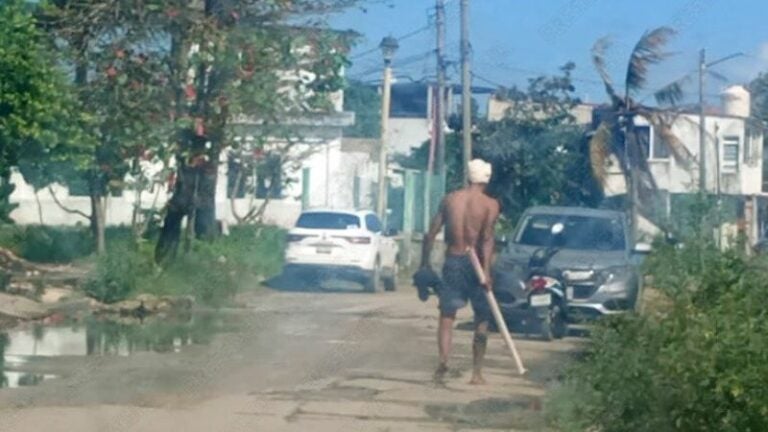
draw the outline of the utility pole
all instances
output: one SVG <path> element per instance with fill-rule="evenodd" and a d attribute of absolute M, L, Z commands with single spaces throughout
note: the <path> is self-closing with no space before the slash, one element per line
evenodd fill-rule
<path fill-rule="evenodd" d="M 443 127 L 445 118 L 445 101 L 446 69 L 444 53 L 445 47 L 445 0 L 436 0 L 436 15 L 437 43 L 436 49 L 437 65 L 437 94 L 435 108 L 436 112 L 435 131 L 436 142 L 435 163 L 435 172 L 440 178 L 444 178 L 445 172 L 445 135 Z"/>
<path fill-rule="evenodd" d="M 386 224 L 387 194 L 387 157 L 388 135 L 388 124 L 390 112 L 391 87 L 392 67 L 392 60 L 399 45 L 397 40 L 390 36 L 383 39 L 380 44 L 384 59 L 384 67 L 382 89 L 381 128 L 381 133 L 379 147 L 379 165 L 378 178 L 377 213 L 382 222 Z"/>
<path fill-rule="evenodd" d="M 707 185 L 706 180 L 706 166 L 707 162 L 706 155 L 706 140 L 705 136 L 706 132 L 705 121 L 706 121 L 704 101 L 704 83 L 706 70 L 707 66 L 706 61 L 706 54 L 705 49 L 700 50 L 699 69 L 699 187 L 700 193 L 705 193 Z"/>
<path fill-rule="evenodd" d="M 469 0 L 461 0 L 460 6 L 461 18 L 461 47 L 462 79 L 463 137 L 463 162 L 464 184 L 468 184 L 468 165 L 472 155 L 472 139 L 471 130 L 472 126 L 471 111 L 471 80 L 470 61 L 469 24 Z"/>

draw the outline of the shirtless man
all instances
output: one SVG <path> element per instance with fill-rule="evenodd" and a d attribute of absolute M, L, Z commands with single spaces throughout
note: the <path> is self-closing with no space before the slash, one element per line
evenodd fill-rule
<path fill-rule="evenodd" d="M 457 310 L 467 305 L 468 299 L 473 307 L 475 332 L 473 342 L 473 373 L 470 384 L 485 384 L 481 370 L 486 349 L 488 325 L 492 316 L 484 291 L 492 288 L 490 273 L 494 248 L 494 227 L 499 215 L 500 207 L 497 201 L 484 193 L 491 176 L 491 165 L 477 158 L 469 163 L 469 186 L 445 196 L 438 213 L 434 216 L 428 233 L 424 240 L 422 254 L 422 268 L 430 268 L 430 255 L 435 239 L 444 224 L 447 249 L 443 271 L 443 282 L 438 293 L 440 315 L 438 333 L 439 363 L 434 379 L 441 382 L 448 369 L 447 365 L 451 350 L 453 326 Z M 483 287 L 479 282 L 467 252 L 469 248 L 474 248 L 481 262 L 487 276 L 487 282 Z"/>

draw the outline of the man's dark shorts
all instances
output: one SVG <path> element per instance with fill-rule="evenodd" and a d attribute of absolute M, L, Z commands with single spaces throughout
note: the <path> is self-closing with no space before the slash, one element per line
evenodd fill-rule
<path fill-rule="evenodd" d="M 465 255 L 447 255 L 443 268 L 443 282 L 439 292 L 439 309 L 443 314 L 452 315 L 467 305 L 467 301 L 471 302 L 474 315 L 475 323 L 485 322 L 491 319 L 491 311 L 483 288 L 480 284 L 469 256 Z"/>

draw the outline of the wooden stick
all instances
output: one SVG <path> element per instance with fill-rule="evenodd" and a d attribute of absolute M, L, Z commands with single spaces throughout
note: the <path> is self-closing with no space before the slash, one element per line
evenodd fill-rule
<path fill-rule="evenodd" d="M 521 358 L 513 342 L 498 304 L 494 295 L 492 289 L 487 290 L 483 288 L 495 320 L 509 350 L 515 362 L 519 375 L 525 374 L 526 370 L 523 365 Z M 467 252 L 469 256 L 475 271 L 481 284 L 485 285 L 487 281 L 487 277 L 484 271 L 476 253 L 473 248 L 468 248 Z"/>

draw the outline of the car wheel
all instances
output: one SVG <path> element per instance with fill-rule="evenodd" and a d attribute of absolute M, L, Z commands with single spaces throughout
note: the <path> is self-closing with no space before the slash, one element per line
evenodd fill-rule
<path fill-rule="evenodd" d="M 367 292 L 375 293 L 381 291 L 382 282 L 381 267 L 379 259 L 377 258 L 372 274 L 368 278 L 365 283 L 365 288 Z"/>
<path fill-rule="evenodd" d="M 393 292 L 397 290 L 397 285 L 399 269 L 399 264 L 396 260 L 391 271 L 391 274 L 387 276 L 384 280 L 384 286 L 385 290 L 389 292 Z"/>

